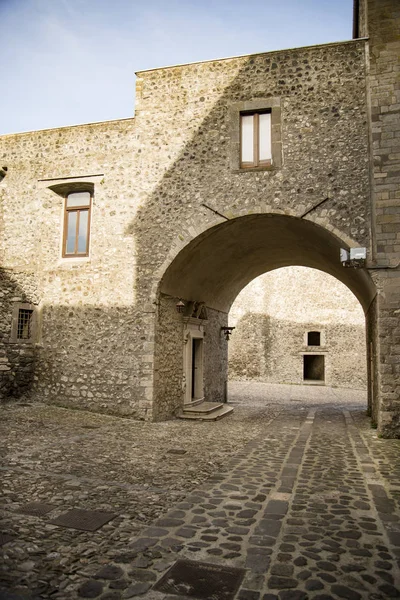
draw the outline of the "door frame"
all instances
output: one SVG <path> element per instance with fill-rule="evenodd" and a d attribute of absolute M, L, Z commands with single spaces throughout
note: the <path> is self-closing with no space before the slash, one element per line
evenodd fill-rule
<path fill-rule="evenodd" d="M 196 404 L 204 400 L 204 324 L 204 320 L 191 317 L 189 318 L 184 318 L 184 328 L 183 332 L 184 338 L 183 361 L 183 401 L 184 405 L 191 405 Z M 193 340 L 197 340 L 201 341 L 198 347 L 198 353 L 196 361 L 196 381 L 194 387 L 196 391 L 196 397 L 192 397 L 193 375 L 193 361 L 194 357 L 193 348 Z"/>

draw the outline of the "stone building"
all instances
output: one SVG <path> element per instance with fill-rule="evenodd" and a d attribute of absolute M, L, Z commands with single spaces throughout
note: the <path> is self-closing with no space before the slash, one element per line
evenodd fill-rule
<path fill-rule="evenodd" d="M 128 119 L 0 137 L 1 261 L 2 267 L 0 368 L 2 394 L 8 397 L 23 393 L 47 402 L 146 419 L 168 419 L 194 398 L 224 401 L 227 375 L 227 346 L 223 332 L 229 308 L 242 288 L 258 275 L 280 267 L 300 265 L 323 270 L 345 283 L 358 299 L 366 316 L 370 413 L 383 436 L 400 436 L 400 325 L 399 288 L 400 230 L 399 17 L 397 0 L 361 0 L 355 3 L 354 39 L 350 41 L 137 72 L 135 117 Z M 340 248 L 367 248 L 367 263 L 345 269 L 339 258 Z"/>
<path fill-rule="evenodd" d="M 229 379 L 238 380 L 256 380 L 265 382 L 313 385 L 326 385 L 345 388 L 367 389 L 365 329 L 365 317 L 360 304 L 347 287 L 326 273 L 303 267 L 287 267 L 272 271 L 255 279 L 242 290 L 235 300 L 229 313 L 229 325 L 234 327 L 229 343 L 228 362 Z"/>

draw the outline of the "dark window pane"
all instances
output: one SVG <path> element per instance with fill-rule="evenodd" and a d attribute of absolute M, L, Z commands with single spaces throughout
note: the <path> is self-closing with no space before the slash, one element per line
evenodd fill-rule
<path fill-rule="evenodd" d="M 308 332 L 308 345 L 311 346 L 320 346 L 321 343 L 320 338 L 320 332 Z"/>
<path fill-rule="evenodd" d="M 17 339 L 31 339 L 31 328 L 32 322 L 33 310 L 25 309 L 19 309 L 18 313 L 17 334 Z"/>

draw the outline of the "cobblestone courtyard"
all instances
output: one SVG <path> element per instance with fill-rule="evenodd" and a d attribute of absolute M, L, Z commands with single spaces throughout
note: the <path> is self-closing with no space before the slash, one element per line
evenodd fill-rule
<path fill-rule="evenodd" d="M 154 424 L 40 405 L 11 404 L 2 408 L 2 523 L 0 539 L 2 553 L 0 599 L 53 598 L 61 599 L 94 598 L 113 600 L 138 597 L 152 599 L 199 597 L 195 587 L 201 579 L 200 573 L 189 581 L 182 575 L 170 575 L 158 591 L 153 587 L 180 558 L 187 572 L 202 563 L 214 565 L 219 583 L 202 598 L 255 600 L 362 599 L 381 600 L 400 597 L 400 440 L 380 440 L 365 415 L 366 393 L 315 386 L 284 386 L 255 383 L 235 383 L 230 385 L 230 400 L 235 409 L 233 416 L 214 423 L 175 421 Z M 237 575 L 237 586 L 223 585 L 225 575 L 232 582 Z M 241 569 L 228 574 L 226 567 Z M 103 517 L 104 525 L 94 522 Z"/>

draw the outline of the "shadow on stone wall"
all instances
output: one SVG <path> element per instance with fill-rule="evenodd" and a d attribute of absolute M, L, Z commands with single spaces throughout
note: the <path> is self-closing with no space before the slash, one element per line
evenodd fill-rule
<path fill-rule="evenodd" d="M 367 389 L 367 367 L 365 327 L 340 324 L 321 324 L 317 322 L 303 323 L 275 319 L 259 313 L 246 313 L 236 324 L 236 328 L 232 335 L 229 348 L 229 378 L 235 380 L 254 380 L 275 383 L 300 384 L 303 380 L 303 354 L 325 354 L 324 379 L 329 386 L 360 389 Z M 322 346 L 306 346 L 304 342 L 306 331 L 324 331 Z"/>
<path fill-rule="evenodd" d="M 178 97 L 185 94 L 178 68 L 161 70 L 145 76 L 145 92 L 135 118 L 141 157 L 124 176 L 136 189 L 141 203 L 134 221 L 127 223 L 124 233 L 135 237 L 136 256 L 136 308 L 117 307 L 65 306 L 46 307 L 43 311 L 43 344 L 35 365 L 35 356 L 22 367 L 24 352 L 12 357 L 9 342 L 12 297 L 30 297 L 27 273 L 21 287 L 14 275 L 4 274 L 7 293 L 1 335 L 1 350 L 8 362 L 11 357 L 17 368 L 12 380 L 11 373 L 3 375 L 8 394 L 20 394 L 22 389 L 31 390 L 34 371 L 39 379 L 34 388 L 38 398 L 72 406 L 145 418 L 151 407 L 151 384 L 158 362 L 172 352 L 166 335 L 157 337 L 158 306 L 152 294 L 160 272 L 177 240 L 188 242 L 196 231 L 225 222 L 203 203 L 225 214 L 233 211 L 239 215 L 265 211 L 299 215 L 329 197 L 329 225 L 367 246 L 366 210 L 366 167 L 362 160 L 350 160 L 343 169 L 344 153 L 351 158 L 366 155 L 365 119 L 360 110 L 360 97 L 365 89 L 363 67 L 364 43 L 354 43 L 276 52 L 229 61 L 217 61 L 190 68 L 192 80 L 184 85 L 205 86 L 204 96 L 191 91 L 190 110 L 183 115 L 188 103 Z M 232 146 L 232 103 L 280 97 L 286 104 L 282 120 L 287 146 L 283 168 L 254 173 L 232 171 L 232 156 L 238 165 L 238 146 Z M 191 133 L 187 142 L 179 144 L 183 127 Z M 182 350 L 177 343 L 173 350 L 180 359 Z M 172 365 L 164 361 L 164 371 Z M 327 208 L 328 202 L 314 214 Z M 243 274 L 231 273 L 232 279 Z M 202 301 L 198 296 L 187 300 Z"/>
<path fill-rule="evenodd" d="M 134 220 L 125 226 L 125 234 L 134 236 L 136 248 L 136 281 L 137 301 L 145 305 L 156 289 L 194 301 L 208 300 L 202 297 L 189 297 L 178 289 L 186 275 L 182 275 L 175 290 L 164 289 L 156 277 L 171 256 L 194 237 L 193 231 L 203 231 L 225 221 L 205 205 L 221 214 L 245 215 L 266 212 L 298 216 L 316 206 L 313 216 L 325 219 L 327 226 L 354 240 L 361 246 L 368 246 L 367 165 L 356 157 L 367 156 L 366 115 L 358 108 L 365 90 L 364 67 L 364 43 L 353 43 L 283 51 L 228 61 L 215 61 L 194 68 L 190 82 L 187 75 L 191 67 L 167 69 L 143 74 L 143 92 L 135 117 L 137 131 L 141 141 L 140 168 L 149 181 L 160 182 L 150 190 L 144 185 L 140 194 L 141 202 Z M 281 98 L 282 127 L 286 149 L 282 167 L 262 172 L 239 172 L 239 146 L 234 144 L 232 104 L 269 98 Z M 157 335 L 157 317 L 155 309 L 156 333 L 155 364 L 162 363 L 165 370 L 165 358 L 171 350 L 169 340 Z M 247 284 L 246 274 L 233 269 L 225 286 L 235 286 L 235 297 L 239 290 L 238 281 Z M 204 96 L 187 90 L 191 85 L 204 90 Z M 188 141 L 179 145 L 183 130 L 189 132 Z M 194 265 L 190 278 L 199 276 Z M 303 264 L 293 255 L 291 264 Z M 275 141 L 282 144 L 277 129 Z M 233 119 L 239 122 L 239 108 Z M 344 170 L 344 153 L 348 159 Z"/>
<path fill-rule="evenodd" d="M 228 351 L 228 369 L 229 377 L 233 379 L 254 379 L 267 378 L 271 373 L 272 366 L 270 362 L 271 346 L 272 341 L 270 335 L 270 318 L 266 315 L 256 313 L 248 312 L 236 323 L 236 327 L 230 339 Z"/>
<path fill-rule="evenodd" d="M 365 225 L 368 207 L 365 202 L 367 179 L 366 169 L 360 160 L 352 160 L 352 167 L 343 172 L 343 147 L 351 157 L 366 153 L 365 115 L 359 115 L 359 95 L 364 91 L 363 43 L 288 50 L 242 58 L 239 70 L 228 62 L 214 61 L 204 66 L 208 71 L 199 83 L 194 72 L 192 84 L 211 87 L 210 80 L 216 77 L 209 95 L 215 99 L 205 117 L 196 117 L 197 105 L 204 105 L 205 97 L 192 98 L 193 116 L 191 123 L 192 137 L 183 145 L 174 161 L 168 156 L 176 150 L 173 140 L 180 139 L 185 102 L 171 98 L 171 86 L 176 82 L 179 97 L 180 68 L 160 70 L 144 78 L 145 99 L 140 102 L 136 117 L 137 129 L 141 136 L 143 169 L 149 169 L 149 179 L 161 182 L 148 193 L 142 194 L 142 201 L 134 221 L 127 225 L 124 233 L 135 237 L 137 252 L 137 284 L 147 299 L 154 273 L 164 262 L 169 250 L 179 237 L 187 239 L 190 227 L 220 222 L 204 203 L 221 212 L 255 212 L 254 207 L 271 204 L 272 211 L 299 214 L 313 207 L 329 196 L 329 202 L 314 212 L 316 216 L 329 207 L 329 224 L 357 240 L 360 245 L 367 245 L 368 229 Z M 290 140 L 282 168 L 256 173 L 239 173 L 232 169 L 232 160 L 239 167 L 239 147 L 232 144 L 232 103 L 277 97 L 288 104 L 282 117 L 286 143 Z M 150 111 L 154 123 L 163 123 L 168 116 L 168 137 L 171 147 L 165 139 L 156 143 L 147 124 Z M 219 85 L 221 68 L 234 74 Z M 350 191 L 353 195 L 351 203 L 343 199 Z M 160 168 L 163 164 L 167 166 L 160 180 Z M 304 130 L 305 121 L 315 124 Z M 356 213 L 359 225 L 353 228 Z M 340 110 L 337 105 L 340 97 Z"/>
<path fill-rule="evenodd" d="M 16 302 L 33 303 L 36 299 L 33 278 L 26 278 L 26 274 L 20 273 L 13 273 L 0 267 L 0 397 L 1 402 L 29 395 L 33 384 L 36 358 L 35 344 L 20 341 L 10 342 L 11 334 L 13 307 Z"/>

